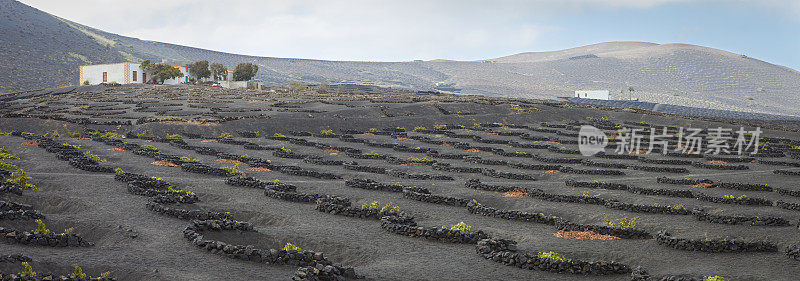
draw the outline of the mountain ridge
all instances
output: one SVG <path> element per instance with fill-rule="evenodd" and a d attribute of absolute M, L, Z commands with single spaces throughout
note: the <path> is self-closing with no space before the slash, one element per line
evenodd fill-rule
<path fill-rule="evenodd" d="M 202 59 L 225 64 L 229 69 L 241 62 L 251 62 L 261 66 L 257 78 L 269 84 L 285 84 L 296 81 L 312 84 L 327 83 L 351 83 L 420 90 L 436 90 L 454 93 L 548 99 L 571 95 L 574 90 L 608 89 L 615 99 L 634 97 L 650 102 L 772 114 L 800 115 L 800 110 L 792 106 L 800 103 L 800 74 L 797 70 L 722 50 L 682 43 L 660 44 L 645 42 L 607 42 L 548 52 L 527 52 L 491 59 L 471 61 L 440 60 L 387 62 L 369 61 L 334 61 L 298 58 L 285 58 L 242 55 L 146 40 L 111 33 L 60 18 L 13 0 L 0 0 L 0 45 L 5 46 L 0 52 L 0 92 L 9 92 L 79 83 L 77 71 L 79 65 L 129 61 L 136 62 L 147 59 L 180 65 Z M 636 89 L 633 93 L 626 92 L 629 87 Z"/>

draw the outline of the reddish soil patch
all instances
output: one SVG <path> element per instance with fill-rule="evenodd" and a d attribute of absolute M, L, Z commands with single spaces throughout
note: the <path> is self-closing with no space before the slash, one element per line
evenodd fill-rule
<path fill-rule="evenodd" d="M 636 151 L 632 151 L 628 154 L 636 155 L 640 155 L 645 154 L 648 152 L 645 150 L 634 150 Z"/>
<path fill-rule="evenodd" d="M 445 142 L 442 142 L 441 146 L 448 146 L 446 147 L 453 146 Z"/>
<path fill-rule="evenodd" d="M 23 142 L 22 141 L 21 145 L 37 145 L 39 144 L 39 140 L 31 140 Z"/>
<path fill-rule="evenodd" d="M 605 235 L 592 231 L 567 231 L 561 230 L 553 235 L 560 238 L 569 239 L 577 239 L 600 240 L 617 240 L 621 238 L 609 235 Z"/>
<path fill-rule="evenodd" d="M 690 187 L 699 188 L 711 188 L 712 186 L 712 184 L 708 183 L 698 183 L 700 184 L 690 185 L 689 185 Z"/>
<path fill-rule="evenodd" d="M 368 133 L 364 133 L 364 135 L 375 135 L 372 133 L 366 132 Z"/>
<path fill-rule="evenodd" d="M 413 139 L 405 137 L 399 137 L 394 140 L 399 141 L 408 141 L 413 140 Z"/>
<path fill-rule="evenodd" d="M 472 131 L 469 129 L 459 129 L 459 131 Z"/>
<path fill-rule="evenodd" d="M 151 140 L 145 140 L 144 142 L 148 143 L 153 141 Z"/>
<path fill-rule="evenodd" d="M 213 142 L 218 142 L 218 140 L 214 139 L 204 139 L 200 141 L 203 142 L 210 142 L 208 143 Z"/>
<path fill-rule="evenodd" d="M 476 148 L 474 148 L 466 150 L 468 152 L 480 153 L 484 152 Z"/>
<path fill-rule="evenodd" d="M 250 168 L 245 169 L 248 171 L 265 172 L 271 172 L 271 170 L 263 167 L 254 167 Z"/>
<path fill-rule="evenodd" d="M 487 135 L 498 136 L 499 136 L 499 133 L 487 133 Z"/>
<path fill-rule="evenodd" d="M 544 173 L 552 174 L 556 173 L 560 173 L 560 171 L 558 170 L 548 170 Z"/>
<path fill-rule="evenodd" d="M 549 141 L 547 142 L 545 143 L 547 144 L 552 144 L 550 145 L 559 144 L 561 143 L 554 141 Z"/>
<path fill-rule="evenodd" d="M 116 147 L 114 148 L 110 148 L 106 150 L 113 151 L 125 151 L 127 150 L 121 147 Z"/>
<path fill-rule="evenodd" d="M 713 161 L 708 161 L 706 162 L 710 164 L 714 164 L 723 165 L 728 164 L 728 162 L 720 160 L 715 160 Z"/>
<path fill-rule="evenodd" d="M 326 149 L 321 151 L 324 153 L 339 153 L 340 151 L 333 149 Z"/>
<path fill-rule="evenodd" d="M 76 139 L 80 140 L 93 140 L 91 138 L 85 137 L 81 137 Z"/>
<path fill-rule="evenodd" d="M 507 197 L 527 197 L 528 195 L 527 190 L 523 189 L 516 189 L 514 190 L 503 193 L 502 192 L 502 196 Z"/>
<path fill-rule="evenodd" d="M 163 160 L 159 160 L 151 163 L 150 164 L 159 166 L 172 167 L 180 167 L 180 166 L 170 161 Z"/>
<path fill-rule="evenodd" d="M 429 165 L 421 163 L 406 163 L 404 164 L 400 164 L 403 166 L 410 166 L 408 167 L 417 166 L 429 166 Z"/>
<path fill-rule="evenodd" d="M 237 160 L 227 159 L 216 159 L 215 162 L 225 163 L 238 164 L 245 164 L 242 162 Z"/>

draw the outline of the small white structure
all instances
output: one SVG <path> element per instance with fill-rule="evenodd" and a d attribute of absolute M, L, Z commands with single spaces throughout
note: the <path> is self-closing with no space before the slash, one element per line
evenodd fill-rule
<path fill-rule="evenodd" d="M 124 62 L 122 63 L 91 65 L 79 66 L 79 82 L 84 85 L 87 81 L 91 85 L 103 83 L 110 83 L 115 82 L 121 84 L 130 84 L 145 83 L 148 77 L 141 67 L 139 63 Z M 176 84 L 185 83 L 189 81 L 188 65 L 177 67 L 183 73 L 183 77 L 179 77 L 174 79 L 169 79 L 163 82 L 163 84 Z"/>
<path fill-rule="evenodd" d="M 226 88 L 234 89 L 245 88 L 262 89 L 260 88 L 264 85 L 263 81 L 258 80 L 242 81 L 232 81 L 225 80 L 221 81 L 217 81 L 217 82 L 221 87 Z"/>
<path fill-rule="evenodd" d="M 601 90 L 587 91 L 584 90 L 580 91 L 575 91 L 575 97 L 578 98 L 595 99 L 604 100 L 608 100 L 610 99 L 609 92 L 608 90 Z"/>

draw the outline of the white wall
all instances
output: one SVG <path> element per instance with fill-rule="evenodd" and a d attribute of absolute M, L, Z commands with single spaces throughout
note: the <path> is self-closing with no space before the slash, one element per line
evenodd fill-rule
<path fill-rule="evenodd" d="M 598 99 L 605 100 L 609 100 L 609 91 L 607 90 L 600 90 L 598 91 L 575 91 L 575 97 L 577 98 Z"/>
<path fill-rule="evenodd" d="M 82 66 L 80 70 L 80 82 L 82 85 L 85 81 L 89 81 L 89 84 L 98 84 L 103 83 L 103 73 L 105 72 L 107 75 L 107 83 L 115 82 L 122 84 L 124 83 L 124 66 L 122 62 L 117 64 L 92 65 L 86 66 Z"/>

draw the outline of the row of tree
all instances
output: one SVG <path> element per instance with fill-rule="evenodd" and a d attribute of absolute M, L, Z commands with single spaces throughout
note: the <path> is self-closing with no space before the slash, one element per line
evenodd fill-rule
<path fill-rule="evenodd" d="M 168 64 L 162 63 L 151 63 L 150 60 L 144 60 L 140 66 L 149 77 L 149 81 L 144 82 L 158 82 L 162 83 L 166 80 L 184 76 L 182 72 L 177 68 Z M 209 65 L 208 61 L 203 60 L 190 64 L 188 67 L 189 74 L 197 80 L 201 80 L 207 78 L 212 78 L 216 81 L 221 80 L 228 75 L 228 71 L 226 67 L 219 63 L 213 63 Z M 233 75 L 233 81 L 248 81 L 255 77 L 258 71 L 258 66 L 251 63 L 240 63 L 234 68 Z"/>
<path fill-rule="evenodd" d="M 216 81 L 220 80 L 228 75 L 228 71 L 226 67 L 219 63 L 213 63 L 209 65 L 209 61 L 201 60 L 189 65 L 189 71 L 190 75 L 199 80 L 212 77 Z M 233 75 L 233 81 L 248 81 L 255 77 L 258 71 L 258 66 L 251 63 L 240 63 L 234 68 Z"/>

